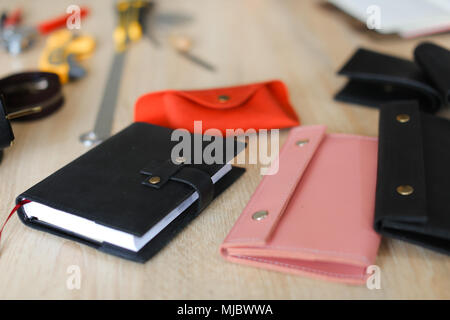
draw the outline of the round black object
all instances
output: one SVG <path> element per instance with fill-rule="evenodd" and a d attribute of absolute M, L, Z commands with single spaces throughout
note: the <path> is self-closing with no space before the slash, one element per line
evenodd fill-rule
<path fill-rule="evenodd" d="M 3 97 L 0 94 L 0 150 L 10 146 L 12 141 L 14 140 L 14 135 L 11 127 L 10 122 L 7 118 L 7 114 L 5 109 L 5 105 Z"/>
<path fill-rule="evenodd" d="M 14 119 L 14 121 L 24 121 L 38 119 L 49 115 L 60 108 L 64 102 L 62 91 L 62 86 L 58 75 L 54 73 L 35 71 L 37 72 L 23 72 L 14 74 L 0 79 L 0 92 L 4 97 L 4 108 L 7 114 L 11 114 L 35 107 L 39 107 L 41 111 L 23 116 Z"/>

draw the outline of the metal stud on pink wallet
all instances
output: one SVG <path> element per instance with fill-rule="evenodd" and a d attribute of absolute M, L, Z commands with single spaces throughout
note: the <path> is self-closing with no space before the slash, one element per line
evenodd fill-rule
<path fill-rule="evenodd" d="M 341 134 L 326 134 L 326 126 L 303 126 L 292 129 L 279 155 L 278 171 L 271 175 L 266 175 L 251 198 L 248 204 L 221 246 L 221 254 L 229 261 L 275 270 L 353 284 L 364 284 L 368 276 L 367 267 L 374 264 L 380 241 L 379 237 L 372 228 L 374 216 L 378 142 L 376 138 Z"/>

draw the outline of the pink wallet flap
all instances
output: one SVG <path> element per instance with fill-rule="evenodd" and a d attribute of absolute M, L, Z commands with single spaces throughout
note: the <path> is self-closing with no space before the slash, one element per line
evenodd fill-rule
<path fill-rule="evenodd" d="M 248 204 L 221 246 L 221 254 L 228 260 L 277 270 L 310 275 L 322 278 L 356 284 L 364 283 L 367 277 L 366 268 L 374 263 L 381 238 L 373 230 L 378 144 L 376 138 L 339 134 L 325 134 L 326 126 L 304 126 L 292 129 L 279 157 L 278 173 L 264 177 Z"/>

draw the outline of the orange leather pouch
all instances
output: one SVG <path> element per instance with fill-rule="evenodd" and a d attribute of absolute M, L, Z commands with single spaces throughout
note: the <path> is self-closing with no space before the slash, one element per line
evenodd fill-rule
<path fill-rule="evenodd" d="M 214 128 L 220 130 L 223 135 L 233 135 L 233 132 L 226 132 L 227 129 L 246 129 L 274 129 L 291 127 L 299 125 L 299 119 L 289 101 L 287 88 L 282 81 L 270 81 L 233 87 L 186 91 L 176 90 L 169 90 L 146 94 L 140 97 L 135 104 L 134 122 L 145 122 L 175 129 L 182 127 L 194 133 L 194 121 L 202 121 L 202 134 L 205 130 Z"/>

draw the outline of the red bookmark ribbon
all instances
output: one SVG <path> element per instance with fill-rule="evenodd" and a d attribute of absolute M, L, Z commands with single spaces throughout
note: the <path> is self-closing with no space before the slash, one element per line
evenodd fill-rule
<path fill-rule="evenodd" d="M 9 220 L 18 209 L 24 205 L 32 201 L 28 200 L 22 200 L 15 206 L 8 216 L 1 229 L 0 230 L 0 242 L 1 240 L 2 232 L 6 225 Z"/>

